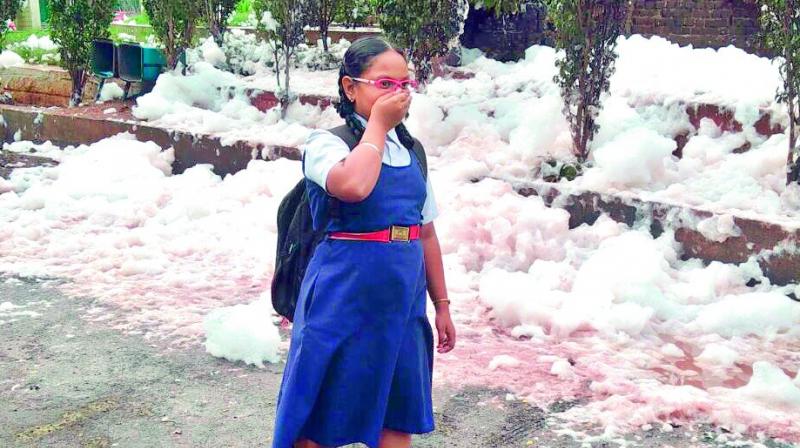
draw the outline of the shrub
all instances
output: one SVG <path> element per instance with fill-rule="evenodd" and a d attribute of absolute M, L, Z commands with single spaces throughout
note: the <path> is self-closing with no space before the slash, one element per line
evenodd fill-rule
<path fill-rule="evenodd" d="M 253 6 L 259 21 L 257 28 L 259 34 L 273 44 L 274 51 L 273 55 L 274 59 L 278 86 L 278 94 L 284 115 L 291 99 L 290 90 L 290 71 L 291 63 L 284 63 L 284 83 L 281 87 L 280 60 L 291 61 L 296 52 L 298 45 L 304 42 L 304 28 L 310 21 L 309 11 L 312 5 L 311 0 L 255 0 Z"/>
<path fill-rule="evenodd" d="M 376 4 L 375 0 L 346 0 L 346 4 L 335 13 L 334 22 L 342 25 L 346 27 L 369 26 L 373 25 L 373 21 L 377 15 Z"/>
<path fill-rule="evenodd" d="M 346 0 L 313 0 L 312 9 L 310 20 L 310 24 L 318 27 L 324 51 L 328 52 L 328 30 L 336 15 L 341 11 L 346 9 L 350 1 Z"/>
<path fill-rule="evenodd" d="M 203 0 L 203 16 L 208 28 L 216 43 L 220 46 L 223 44 L 223 35 L 227 29 L 228 19 L 236 7 L 237 0 Z"/>
<path fill-rule="evenodd" d="M 628 5 L 627 0 L 545 0 L 548 17 L 554 22 L 556 29 L 555 41 L 557 49 L 564 51 L 565 56 L 557 61 L 559 72 L 553 80 L 559 85 L 564 102 L 563 112 L 570 125 L 573 142 L 573 150 L 579 162 L 584 163 L 589 157 L 589 143 L 599 129 L 596 120 L 601 108 L 600 95 L 608 90 L 616 56 L 615 47 L 623 25 Z"/>
<path fill-rule="evenodd" d="M 70 74 L 73 85 L 70 106 L 78 105 L 81 101 L 86 79 L 86 73 L 89 69 L 92 49 L 92 40 L 99 38 L 109 38 L 109 27 L 113 17 L 113 2 L 98 0 L 48 0 L 51 9 L 50 30 L 52 39 L 60 48 L 61 64 Z"/>
<path fill-rule="evenodd" d="M 154 32 L 164 47 L 168 67 L 172 69 L 176 67 L 181 53 L 191 45 L 199 15 L 202 8 L 201 0 L 144 0 L 144 6 L 151 23 Z"/>
<path fill-rule="evenodd" d="M 509 14 L 513 14 L 518 13 L 523 6 L 528 0 L 470 0 L 470 3 L 477 7 L 481 7 L 489 10 L 493 10 L 496 15 Z"/>
<path fill-rule="evenodd" d="M 759 19 L 761 27 L 761 39 L 764 46 L 779 58 L 779 69 L 783 84 L 776 94 L 776 101 L 785 104 L 788 110 L 789 118 L 789 143 L 787 162 L 787 183 L 796 182 L 800 179 L 800 164 L 798 160 L 798 137 L 797 132 L 800 125 L 800 48 L 800 0 L 759 0 L 761 11 Z"/>
<path fill-rule="evenodd" d="M 463 30 L 463 23 L 469 8 L 466 0 L 376 0 L 380 26 L 390 41 L 404 49 L 414 65 L 417 79 L 422 82 L 427 81 L 432 73 L 432 60 L 436 57 L 444 56 L 450 49 L 458 44 L 458 37 Z"/>
<path fill-rule="evenodd" d="M 13 25 L 13 21 L 16 17 L 21 7 L 22 0 L 0 0 L 0 48 L 5 48 L 5 40 L 6 34 L 10 29 L 15 30 L 17 26 Z"/>

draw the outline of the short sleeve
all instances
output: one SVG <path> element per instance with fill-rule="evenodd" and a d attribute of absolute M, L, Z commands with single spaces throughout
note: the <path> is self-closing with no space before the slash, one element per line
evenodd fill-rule
<path fill-rule="evenodd" d="M 327 192 L 326 185 L 328 173 L 334 166 L 349 155 L 350 151 L 348 145 L 340 138 L 326 130 L 317 129 L 311 132 L 302 147 L 303 151 L 304 165 L 304 176 L 317 184 Z"/>
<path fill-rule="evenodd" d="M 429 175 L 426 182 L 427 195 L 422 211 L 422 225 L 432 222 L 439 214 L 430 179 Z"/>

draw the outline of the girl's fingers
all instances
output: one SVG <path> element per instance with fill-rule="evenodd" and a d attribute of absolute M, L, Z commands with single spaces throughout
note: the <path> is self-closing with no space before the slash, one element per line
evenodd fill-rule
<path fill-rule="evenodd" d="M 447 332 L 447 347 L 448 345 L 447 351 L 454 349 L 456 338 L 454 325 L 453 327 L 452 325 L 448 327 Z"/>

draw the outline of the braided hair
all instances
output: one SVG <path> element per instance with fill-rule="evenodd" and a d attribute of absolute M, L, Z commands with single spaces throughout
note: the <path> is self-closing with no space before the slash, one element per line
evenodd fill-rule
<path fill-rule="evenodd" d="M 349 47 L 345 54 L 340 68 L 338 81 L 339 91 L 339 100 L 335 105 L 336 110 L 341 117 L 345 119 L 347 125 L 359 141 L 366 129 L 356 116 L 355 106 L 345 93 L 342 82 L 343 76 L 359 77 L 368 69 L 373 59 L 384 52 L 390 50 L 395 51 L 405 58 L 403 52 L 395 48 L 383 39 L 375 36 L 371 36 L 358 39 Z M 414 145 L 414 139 L 402 122 L 396 126 L 395 130 L 400 141 L 405 147 L 411 149 Z"/>

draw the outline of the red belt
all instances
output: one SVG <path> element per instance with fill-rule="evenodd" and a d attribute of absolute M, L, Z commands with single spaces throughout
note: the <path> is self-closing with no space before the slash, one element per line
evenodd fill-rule
<path fill-rule="evenodd" d="M 368 241 L 384 242 L 401 241 L 406 242 L 419 239 L 420 233 L 420 225 L 413 225 L 411 226 L 391 226 L 390 228 L 373 232 L 362 233 L 340 232 L 332 232 L 328 235 L 330 239 L 345 240 Z"/>

